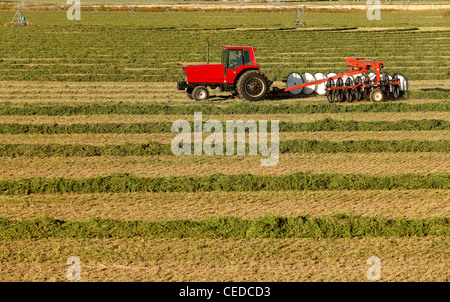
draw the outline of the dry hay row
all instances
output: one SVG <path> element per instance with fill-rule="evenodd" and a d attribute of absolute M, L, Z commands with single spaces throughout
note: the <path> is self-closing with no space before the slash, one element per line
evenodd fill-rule
<path fill-rule="evenodd" d="M 35 217 L 48 216 L 63 220 L 82 220 L 94 217 L 124 221 L 131 220 L 156 220 L 161 221 L 179 219 L 199 220 L 220 217 L 231 216 L 243 219 L 252 219 L 268 215 L 286 217 L 303 215 L 308 212 L 311 216 L 330 215 L 341 213 L 347 213 L 352 215 L 375 216 L 397 219 L 404 218 L 449 217 L 450 213 L 449 197 L 446 190 L 433 189 L 420 190 L 358 190 L 297 191 L 259 192 L 181 192 L 145 193 L 141 192 L 127 193 L 57 194 L 18 195 L 12 196 L 0 196 L 0 216 L 12 219 L 31 219 Z"/>
<path fill-rule="evenodd" d="M 381 175 L 407 173 L 425 174 L 450 172 L 450 157 L 449 153 L 431 152 L 409 153 L 368 153 L 304 154 L 281 154 L 276 165 L 271 167 L 261 166 L 261 156 L 238 155 L 232 156 L 187 156 L 177 157 L 169 155 L 143 156 L 112 156 L 90 157 L 46 157 L 42 158 L 30 157 L 0 157 L 0 179 L 7 179 L 14 180 L 29 178 L 29 176 L 51 178 L 67 177 L 76 178 L 84 178 L 100 176 L 106 176 L 116 173 L 130 173 L 139 177 L 201 176 L 219 173 L 234 175 L 245 173 L 260 175 L 282 175 L 300 172 L 324 173 L 329 172 L 336 173 Z"/>
<path fill-rule="evenodd" d="M 152 142 L 164 144 L 170 144 L 178 133 L 137 133 L 133 134 L 123 133 L 73 133 L 69 134 L 0 134 L 0 144 L 20 144 L 24 142 L 31 144 L 44 145 L 48 144 L 79 145 L 103 146 L 108 145 L 119 145 L 127 143 L 142 144 Z M 307 132 L 279 132 L 279 141 L 285 141 L 301 139 L 312 140 L 336 142 L 350 141 L 371 140 L 389 141 L 394 140 L 407 140 L 430 141 L 446 140 L 450 139 L 450 130 L 413 130 L 409 131 L 329 131 Z M 203 140 L 211 134 L 209 133 L 203 133 Z M 248 133 L 246 136 L 246 142 L 248 142 Z M 193 142 L 194 138 L 192 133 L 191 140 Z M 238 137 L 235 133 L 235 141 Z M 270 134 L 268 137 L 270 141 Z"/>
<path fill-rule="evenodd" d="M 108 281 L 112 282 L 147 281 L 222 282 L 226 280 L 250 282 L 335 281 L 360 281 L 367 282 L 368 258 L 376 254 L 381 259 L 382 269 L 382 281 L 413 281 L 449 281 L 448 267 L 446 265 L 449 244 L 447 238 L 437 237 L 399 238 L 323 239 L 319 240 L 306 238 L 294 239 L 207 239 L 195 238 L 173 239 L 148 238 L 144 240 L 140 238 L 105 239 L 55 239 L 6 241 L 0 247 L 0 252 L 5 259 L 0 265 L 0 278 L 5 281 L 67 281 L 67 258 L 77 254 L 82 262 L 82 281 Z"/>

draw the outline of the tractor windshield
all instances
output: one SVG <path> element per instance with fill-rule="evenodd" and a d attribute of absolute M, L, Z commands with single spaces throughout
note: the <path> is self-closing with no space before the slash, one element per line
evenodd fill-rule
<path fill-rule="evenodd" d="M 242 65 L 243 65 L 243 61 L 242 50 L 240 49 L 230 49 L 228 55 L 228 68 L 231 69 L 235 69 Z"/>
<path fill-rule="evenodd" d="M 223 49 L 222 52 L 222 64 L 226 65 L 228 69 L 235 69 L 242 65 L 251 65 L 253 64 L 251 59 L 250 52 L 248 49 Z"/>

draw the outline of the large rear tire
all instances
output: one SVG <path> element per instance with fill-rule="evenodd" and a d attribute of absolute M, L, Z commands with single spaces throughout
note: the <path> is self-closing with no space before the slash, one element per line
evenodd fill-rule
<path fill-rule="evenodd" d="M 270 82 L 264 74 L 258 70 L 251 70 L 246 72 L 237 80 L 236 87 L 236 91 L 241 99 L 244 99 L 250 101 L 259 101 L 264 99 L 269 92 L 269 88 Z"/>

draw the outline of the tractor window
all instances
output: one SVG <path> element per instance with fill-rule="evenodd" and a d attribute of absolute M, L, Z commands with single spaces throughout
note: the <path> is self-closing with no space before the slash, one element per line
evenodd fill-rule
<path fill-rule="evenodd" d="M 231 69 L 235 69 L 242 65 L 243 65 L 242 50 L 238 49 L 230 49 L 228 52 L 228 68 Z"/>
<path fill-rule="evenodd" d="M 252 63 L 249 51 L 248 49 L 244 49 L 243 51 L 244 57 L 244 65 L 252 65 Z"/>
<path fill-rule="evenodd" d="M 222 51 L 221 63 L 225 65 L 227 62 L 227 51 L 228 50 L 224 49 Z"/>

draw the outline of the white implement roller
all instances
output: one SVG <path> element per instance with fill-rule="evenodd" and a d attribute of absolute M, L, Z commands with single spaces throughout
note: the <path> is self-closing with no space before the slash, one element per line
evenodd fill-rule
<path fill-rule="evenodd" d="M 288 88 L 296 86 L 301 85 L 304 83 L 302 77 L 297 73 L 292 73 L 287 77 L 286 84 L 286 85 Z M 303 87 L 300 88 L 291 90 L 290 91 L 291 93 L 295 95 L 297 95 L 301 93 L 303 89 Z"/>

